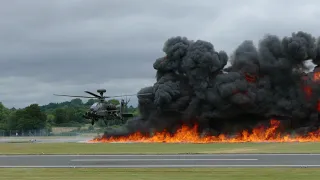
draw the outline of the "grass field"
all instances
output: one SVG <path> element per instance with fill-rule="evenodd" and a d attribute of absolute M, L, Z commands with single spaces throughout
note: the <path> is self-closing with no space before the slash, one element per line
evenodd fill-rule
<path fill-rule="evenodd" d="M 304 179 L 311 180 L 315 180 L 319 179 L 320 173 L 320 169 L 278 168 L 275 169 L 271 168 L 251 168 L 245 169 L 231 168 L 233 169 L 225 168 L 204 168 L 180 169 L 176 168 L 164 169 L 108 169 L 101 168 L 103 169 L 0 169 L 1 179 L 10 180 L 47 180 L 45 179 L 64 180 L 66 179 L 71 180 L 106 180 L 104 179 L 113 180 L 163 180 L 167 179 L 182 180 L 210 180 L 214 179 L 225 180 L 237 179 L 254 180 L 262 180 L 266 179 L 281 180 L 299 180 Z"/>
<path fill-rule="evenodd" d="M 320 143 L 224 143 L 202 144 L 176 144 L 154 143 L 155 144 L 137 143 L 126 144 L 118 143 L 98 143 L 94 144 L 78 143 L 1 143 L 0 148 L 0 154 L 126 154 L 149 154 L 154 153 L 158 154 L 175 153 L 320 153 Z"/>

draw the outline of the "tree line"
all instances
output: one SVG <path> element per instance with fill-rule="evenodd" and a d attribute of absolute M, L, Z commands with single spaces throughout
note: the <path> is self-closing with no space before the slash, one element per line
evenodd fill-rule
<path fill-rule="evenodd" d="M 73 100 L 59 103 L 50 103 L 46 105 L 40 106 L 37 104 L 32 104 L 26 107 L 21 109 L 17 109 L 13 108 L 10 109 L 6 107 L 0 101 L 0 131 L 5 132 L 13 131 L 40 130 L 49 130 L 53 127 L 68 127 L 82 126 L 91 122 L 83 118 L 82 116 L 89 108 L 92 105 L 97 101 L 93 99 L 90 99 L 86 102 L 84 102 L 80 99 L 71 99 Z M 138 114 L 138 108 L 131 106 L 127 107 L 127 112 L 136 115 Z M 121 103 L 116 99 L 112 99 L 107 102 L 118 105 Z M 113 123 L 118 125 L 122 122 L 115 120 Z M 102 126 L 106 124 L 97 123 Z"/>

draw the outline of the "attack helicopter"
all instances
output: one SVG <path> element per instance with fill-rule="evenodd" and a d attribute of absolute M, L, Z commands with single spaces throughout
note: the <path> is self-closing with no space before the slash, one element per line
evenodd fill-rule
<path fill-rule="evenodd" d="M 105 101 L 105 99 L 110 98 L 114 98 L 131 96 L 138 95 L 149 95 L 152 93 L 136 94 L 125 95 L 109 96 L 103 96 L 104 93 L 106 93 L 106 89 L 98 89 L 97 91 L 100 95 L 93 93 L 89 91 L 83 91 L 93 96 L 77 96 L 71 95 L 53 94 L 56 96 L 76 97 L 81 98 L 97 98 L 99 102 L 95 102 L 83 116 L 86 119 L 91 120 L 91 124 L 94 125 L 94 123 L 100 119 L 105 120 L 103 121 L 107 124 L 108 123 L 105 121 L 119 119 L 123 121 L 126 117 L 127 118 L 133 117 L 133 114 L 124 112 L 130 100 L 131 99 L 124 101 L 126 100 L 122 99 L 121 98 L 120 105 L 115 105 Z"/>

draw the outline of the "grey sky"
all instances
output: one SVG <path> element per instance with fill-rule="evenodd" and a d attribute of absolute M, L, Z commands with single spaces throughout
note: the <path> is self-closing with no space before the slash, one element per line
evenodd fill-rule
<path fill-rule="evenodd" d="M 307 1 L 249 0 L 238 1 L 234 0 L 215 1 L 209 0 L 172 1 L 166 0 L 156 1 L 146 0 L 28 0 L 12 0 L 8 1 L 1 1 L 0 8 L 0 100 L 8 107 L 24 107 L 32 103 L 46 104 L 50 102 L 59 102 L 71 99 L 57 97 L 51 94 L 56 93 L 83 95 L 85 90 L 96 91 L 97 88 L 105 88 L 110 95 L 127 94 L 135 93 L 145 86 L 152 85 L 155 81 L 155 71 L 152 66 L 156 58 L 164 55 L 162 48 L 165 41 L 172 36 L 185 36 L 192 40 L 200 39 L 209 41 L 214 45 L 216 50 L 224 50 L 229 54 L 243 41 L 248 39 L 256 42 L 267 33 L 283 36 L 288 36 L 292 33 L 300 30 L 309 32 L 315 36 L 319 36 L 318 31 L 320 27 L 316 17 L 319 17 L 320 13 L 317 9 L 320 5 L 320 1 L 314 0 Z M 132 98 L 132 103 L 136 102 L 136 98 Z"/>

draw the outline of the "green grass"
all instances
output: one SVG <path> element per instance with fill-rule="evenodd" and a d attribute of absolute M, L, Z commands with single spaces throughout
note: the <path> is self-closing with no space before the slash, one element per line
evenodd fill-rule
<path fill-rule="evenodd" d="M 320 143 L 313 143 L 307 142 L 309 143 L 224 143 L 202 144 L 175 144 L 155 143 L 151 144 L 143 143 L 121 144 L 113 143 L 98 143 L 94 144 L 78 143 L 0 143 L 0 154 L 122 154 L 126 153 L 137 154 L 149 154 L 154 153 L 158 154 L 175 153 L 320 153 Z"/>
<path fill-rule="evenodd" d="M 263 180 L 267 179 L 280 180 L 300 180 L 304 179 L 309 180 L 318 180 L 320 175 L 320 169 L 310 169 L 288 168 L 249 168 L 245 169 L 231 168 L 218 168 L 214 169 L 206 168 L 200 168 L 180 169 L 176 168 L 166 169 L 168 168 L 160 169 L 107 169 L 102 168 L 100 169 L 22 169 L 18 168 L 16 169 L 0 169 L 1 179 L 8 180 L 48 180 L 46 179 L 63 180 L 67 179 L 70 180 L 123 180 L 164 180 L 168 179 L 181 180 L 213 180 L 211 179 L 220 180 L 242 179 L 247 180 Z"/>

